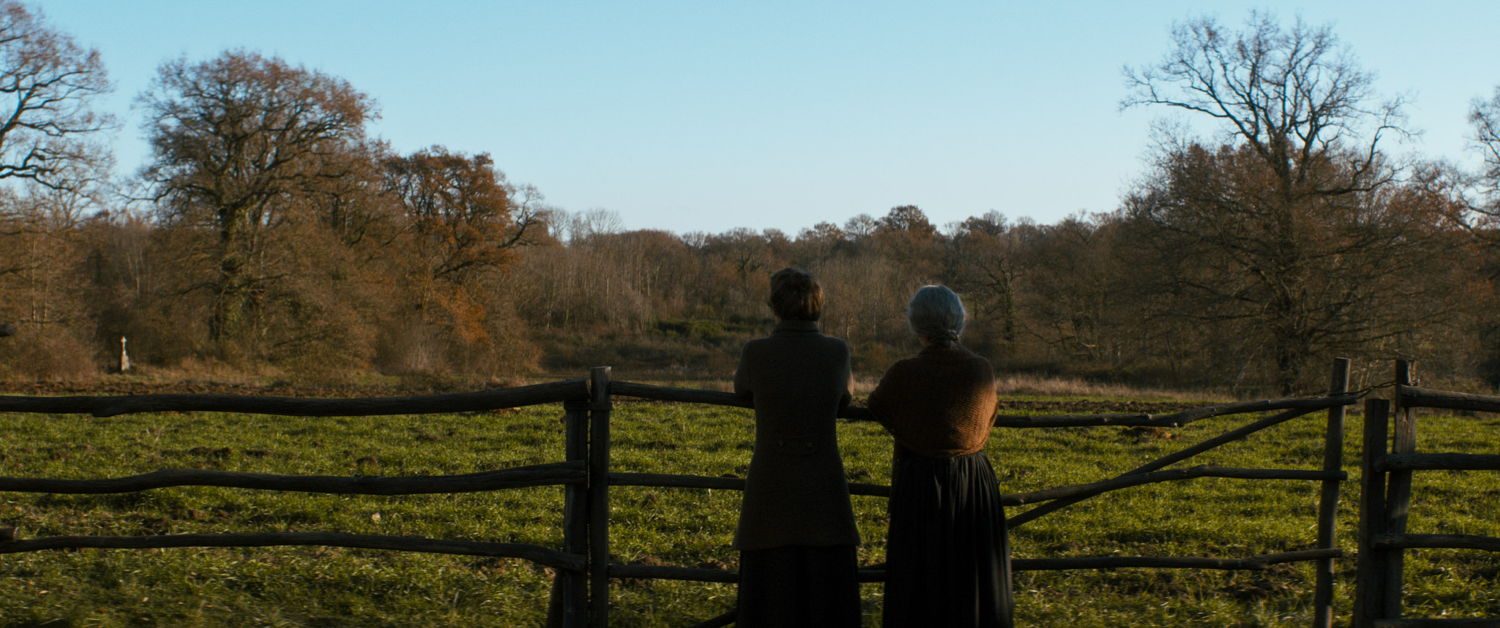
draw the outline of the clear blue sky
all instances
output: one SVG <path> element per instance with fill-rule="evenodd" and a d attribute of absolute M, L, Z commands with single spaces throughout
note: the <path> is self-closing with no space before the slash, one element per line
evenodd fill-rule
<path fill-rule="evenodd" d="M 605 208 L 619 212 L 627 227 L 717 231 L 735 227 L 797 229 L 862 213 L 879 216 L 895 204 L 919 204 L 939 225 L 989 210 L 1048 223 L 1076 211 L 1110 211 L 1142 170 L 1153 120 L 1169 116 L 1166 111 L 1119 110 L 1122 66 L 1156 62 L 1166 51 L 1171 23 L 1205 12 L 1202 2 L 682 2 L 292 1 L 47 0 L 39 4 L 53 25 L 100 50 L 118 90 L 104 105 L 125 123 L 115 143 L 121 172 L 134 172 L 147 156 L 133 102 L 164 59 L 203 59 L 229 48 L 248 48 L 340 76 L 378 101 L 381 117 L 372 130 L 402 152 L 437 143 L 468 152 L 490 152 L 512 181 L 537 185 L 551 204 L 570 210 Z M 1465 161 L 1468 102 L 1500 85 L 1500 1 L 1440 2 L 1215 2 L 1210 14 L 1237 25 L 1253 7 L 1332 26 L 1366 68 L 1377 73 L 1381 93 L 1410 95 L 1410 124 L 1424 135 L 1397 151 Z"/>

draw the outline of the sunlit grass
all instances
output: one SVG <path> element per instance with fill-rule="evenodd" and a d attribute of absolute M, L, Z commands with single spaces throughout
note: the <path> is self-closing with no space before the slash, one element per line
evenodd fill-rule
<path fill-rule="evenodd" d="M 522 561 L 318 548 L 57 551 L 0 556 L 0 615 L 7 625 L 422 625 L 535 625 L 544 619 L 551 573 Z M 370 418 L 301 419 L 212 414 L 143 415 L 110 419 L 0 415 L 0 475 L 106 478 L 164 468 L 204 468 L 296 474 L 370 475 L 449 474 L 555 461 L 562 457 L 560 407 L 489 414 Z M 559 544 L 562 488 L 549 487 L 456 496 L 350 497 L 190 487 L 102 497 L 0 494 L 0 524 L 17 526 L 23 538 L 50 535 L 281 531 L 336 531 Z M 1203 479 L 1135 488 L 1088 501 L 1027 525 L 1012 537 L 1016 557 L 1119 555 L 1240 556 L 1308 548 L 1314 544 L 1317 483 Z M 1018 620 L 1024 625 L 1306 625 L 1312 618 L 1312 571 L 1307 563 L 1257 573 L 1139 570 L 1024 573 L 1017 576 Z M 1112 429 L 998 430 L 988 449 L 1007 493 L 1102 479 L 1244 421 L 1223 417 L 1165 433 Z M 620 562 L 733 568 L 738 558 L 730 547 L 740 495 L 729 491 L 616 487 L 612 492 L 612 551 Z M 741 476 L 748 465 L 752 428 L 747 410 L 620 402 L 613 424 L 615 470 Z M 1409 552 L 1406 602 L 1410 615 L 1500 616 L 1500 561 L 1480 552 Z M 1500 535 L 1500 473 L 1417 473 L 1411 531 Z M 734 604 L 733 586 L 676 582 L 618 581 L 612 589 L 615 625 L 681 625 L 716 615 Z M 1323 417 L 1316 413 L 1187 463 L 1312 469 L 1321 464 Z M 1500 420 L 1423 416 L 1421 448 L 1470 452 L 1500 452 Z M 883 483 L 889 479 L 890 442 L 876 425 L 848 423 L 839 429 L 848 473 L 853 481 Z M 864 563 L 880 562 L 884 551 L 884 500 L 854 497 Z M 1345 483 L 1338 526 L 1341 545 L 1353 557 L 1359 486 Z M 1346 620 L 1352 604 L 1353 558 L 1340 561 L 1338 612 Z M 1347 422 L 1345 466 L 1357 479 L 1359 416 Z M 865 585 L 866 621 L 878 624 L 880 588 Z"/>

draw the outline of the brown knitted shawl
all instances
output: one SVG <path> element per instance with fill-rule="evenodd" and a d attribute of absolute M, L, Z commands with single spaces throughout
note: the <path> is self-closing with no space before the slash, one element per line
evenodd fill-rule
<path fill-rule="evenodd" d="M 918 455 L 933 457 L 950 457 L 972 454 L 984 449 L 992 426 L 997 400 L 993 370 L 988 361 L 955 343 L 936 343 L 927 347 L 916 356 L 899 361 L 887 371 L 869 400 L 869 409 L 893 435 L 898 446 Z"/>

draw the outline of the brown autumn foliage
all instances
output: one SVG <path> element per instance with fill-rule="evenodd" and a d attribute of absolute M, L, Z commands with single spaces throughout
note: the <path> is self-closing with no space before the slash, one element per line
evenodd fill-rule
<path fill-rule="evenodd" d="M 78 72 L 53 136 L 36 131 L 0 135 L 0 179 L 13 179 L 0 193 L 0 320 L 16 333 L 0 341 L 0 377 L 80 380 L 108 372 L 124 335 L 138 368 L 360 381 L 375 375 L 507 380 L 610 363 L 634 377 L 721 379 L 731 371 L 740 345 L 772 324 L 764 300 L 770 272 L 792 264 L 814 272 L 828 295 L 823 328 L 852 342 L 856 369 L 871 376 L 916 348 L 902 316 L 907 296 L 924 283 L 946 283 L 962 293 L 972 315 L 964 341 L 1006 371 L 1120 383 L 1227 389 L 1244 394 L 1315 390 L 1326 384 L 1321 366 L 1337 354 L 1361 359 L 1378 372 L 1362 374 L 1365 385 L 1382 381 L 1385 357 L 1422 359 L 1427 376 L 1469 386 L 1500 385 L 1500 324 L 1491 313 L 1500 263 L 1494 224 L 1495 159 L 1479 174 L 1392 161 L 1380 144 L 1399 119 L 1400 102 L 1373 103 L 1369 75 L 1353 65 L 1330 31 L 1255 17 L 1238 32 L 1201 19 L 1181 26 L 1163 62 L 1132 73 L 1132 104 L 1172 107 L 1223 122 L 1229 133 L 1212 142 L 1185 136 L 1163 136 L 1150 173 L 1114 210 L 1041 224 L 992 211 L 938 226 L 915 204 L 820 223 L 792 235 L 777 230 L 682 234 L 620 228 L 621 218 L 601 209 L 570 214 L 547 206 L 535 188 L 510 183 L 489 156 L 433 147 L 402 155 L 367 133 L 375 102 L 342 79 L 253 52 L 229 51 L 208 60 L 166 62 L 143 102 L 152 162 L 126 185 L 144 193 L 111 193 L 100 174 L 109 154 L 92 132 L 107 122 L 89 108 L 107 84 L 96 52 L 81 49 L 16 2 L 0 2 L 0 47 L 0 76 L 42 76 L 59 68 Z M 1476 145 L 1493 157 L 1497 101 L 1475 102 Z M 19 45 L 46 52 L 50 65 L 20 63 Z M 1261 88 L 1232 93 L 1212 90 L 1205 79 Z M 27 111 L 21 117 L 44 127 L 46 111 Z"/>
<path fill-rule="evenodd" d="M 296 291 L 311 250 L 303 241 L 324 235 L 316 226 L 323 183 L 342 181 L 357 174 L 352 162 L 363 141 L 364 121 L 372 114 L 369 99 L 340 79 L 247 52 L 229 52 L 204 62 L 171 61 L 160 67 L 155 84 L 141 99 L 148 113 L 147 131 L 154 157 L 141 176 L 150 187 L 162 223 L 195 235 L 179 261 L 184 267 L 206 270 L 180 287 L 183 295 L 201 296 L 208 311 L 209 344 L 219 358 L 252 360 L 283 352 L 288 341 L 273 330 L 289 311 L 320 310 L 320 296 Z M 291 335 L 326 337 L 320 329 Z M 320 316 L 294 317 L 301 322 L 318 321 Z"/>
<path fill-rule="evenodd" d="M 99 166 L 103 154 L 94 142 L 98 132 L 113 124 L 109 116 L 93 111 L 92 101 L 111 87 L 98 51 L 80 47 L 71 36 L 50 28 L 38 13 L 13 0 L 0 2 L 0 92 L 5 95 L 0 108 L 0 170 L 0 180 L 27 180 L 49 188 L 80 189 L 85 186 L 78 175 Z"/>
<path fill-rule="evenodd" d="M 396 269 L 398 299 L 410 307 L 388 327 L 380 349 L 380 363 L 388 370 L 399 372 L 450 371 L 496 371 L 532 364 L 535 358 L 503 285 L 505 270 L 516 262 L 520 248 L 548 241 L 533 190 L 511 187 L 485 154 L 469 156 L 434 147 L 406 156 L 383 157 L 381 191 L 399 207 L 398 230 L 392 237 L 407 253 L 385 259 Z"/>

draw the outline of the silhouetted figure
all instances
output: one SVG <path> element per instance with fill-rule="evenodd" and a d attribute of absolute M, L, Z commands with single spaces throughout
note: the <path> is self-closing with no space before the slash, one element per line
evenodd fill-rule
<path fill-rule="evenodd" d="M 820 286 L 803 270 L 787 268 L 772 275 L 770 303 L 779 321 L 772 335 L 746 344 L 735 377 L 735 392 L 754 401 L 757 434 L 734 545 L 741 552 L 737 626 L 742 627 L 859 626 L 860 616 L 855 547 L 859 542 L 842 461 L 836 443 L 835 417 L 841 407 L 849 402 L 850 353 L 845 341 L 820 334 L 818 324 L 824 298 Z"/>
<path fill-rule="evenodd" d="M 895 438 L 887 549 L 888 581 L 885 588 L 884 625 L 890 627 L 1012 626 L 1012 599 L 1008 549 L 1004 517 L 996 477 L 984 453 L 997 403 L 992 365 L 957 343 L 966 316 L 959 297 L 944 286 L 927 286 L 917 291 L 907 308 L 911 328 L 927 345 L 917 356 L 896 362 L 885 374 L 869 401 L 869 408 Z"/>

